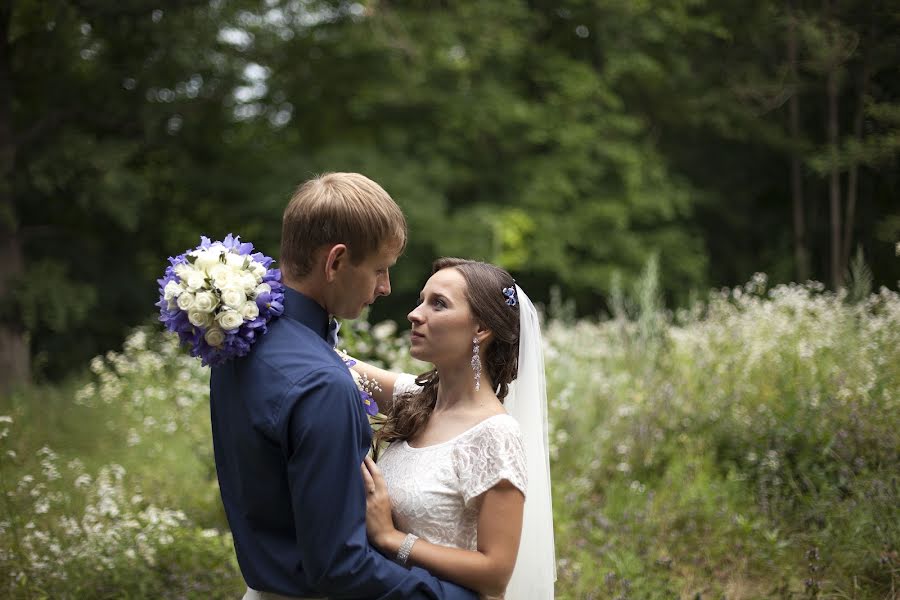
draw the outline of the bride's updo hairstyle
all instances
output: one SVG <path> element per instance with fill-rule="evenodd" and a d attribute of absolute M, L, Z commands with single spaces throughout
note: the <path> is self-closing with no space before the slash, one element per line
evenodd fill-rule
<path fill-rule="evenodd" d="M 440 258 L 433 263 L 432 274 L 444 269 L 455 268 L 463 277 L 466 284 L 465 295 L 475 320 L 492 333 L 483 349 L 482 371 L 493 386 L 493 391 L 502 403 L 509 391 L 509 385 L 517 376 L 518 345 L 520 328 L 518 303 L 509 304 L 503 290 L 515 286 L 515 281 L 508 272 L 492 264 L 456 258 Z M 440 376 L 435 368 L 417 377 L 416 382 L 423 387 L 420 392 L 394 403 L 393 412 L 375 434 L 376 449 L 382 444 L 411 438 L 424 427 L 436 404 Z"/>

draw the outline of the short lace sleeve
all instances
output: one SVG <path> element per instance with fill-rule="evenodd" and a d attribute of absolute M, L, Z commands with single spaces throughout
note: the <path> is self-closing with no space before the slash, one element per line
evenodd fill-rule
<path fill-rule="evenodd" d="M 418 392 L 422 388 L 415 382 L 416 376 L 405 373 L 398 374 L 394 383 L 393 392 L 393 399 L 396 400 L 402 396 Z"/>
<path fill-rule="evenodd" d="M 454 466 L 460 479 L 462 495 L 467 505 L 473 500 L 503 480 L 507 480 L 525 495 L 527 484 L 526 459 L 519 424 L 511 417 L 504 415 L 490 418 L 477 426 L 476 430 L 460 439 L 454 448 Z"/>

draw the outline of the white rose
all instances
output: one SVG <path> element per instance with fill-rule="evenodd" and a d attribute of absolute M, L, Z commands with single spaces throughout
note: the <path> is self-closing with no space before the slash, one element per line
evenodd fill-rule
<path fill-rule="evenodd" d="M 205 333 L 204 338 L 205 340 L 210 346 L 217 347 L 221 346 L 224 342 L 225 338 L 225 334 L 223 330 L 217 327 L 212 327 Z"/>
<path fill-rule="evenodd" d="M 251 321 L 259 316 L 259 309 L 255 301 L 247 301 L 241 309 L 241 313 L 244 319 Z"/>
<path fill-rule="evenodd" d="M 242 275 L 243 272 L 239 269 L 230 266 L 226 266 L 227 272 L 224 272 L 218 285 L 219 289 L 232 288 L 243 288 Z"/>
<path fill-rule="evenodd" d="M 261 263 L 255 261 L 251 261 L 250 266 L 250 270 L 254 275 L 258 281 L 266 274 L 267 270 Z"/>
<path fill-rule="evenodd" d="M 210 313 L 194 309 L 188 312 L 188 318 L 191 324 L 197 327 L 208 327 L 213 324 L 213 318 Z"/>
<path fill-rule="evenodd" d="M 199 311 L 208 313 L 213 311 L 217 307 L 218 302 L 215 296 L 212 292 L 204 291 L 196 294 L 194 300 L 193 309 Z"/>
<path fill-rule="evenodd" d="M 169 281 L 166 285 L 164 289 L 164 299 L 168 301 L 176 298 L 182 293 L 183 289 L 180 284 L 174 281 Z"/>
<path fill-rule="evenodd" d="M 227 306 L 236 310 L 241 308 L 247 299 L 243 289 L 236 287 L 231 287 L 223 290 L 221 295 L 222 301 Z"/>
<path fill-rule="evenodd" d="M 260 283 L 255 289 L 253 293 L 254 298 L 264 293 L 271 293 L 271 286 L 266 283 Z"/>
<path fill-rule="evenodd" d="M 188 292 L 184 292 L 178 296 L 177 300 L 177 304 L 178 308 L 184 311 L 189 311 L 193 307 L 194 301 L 194 294 Z"/>
<path fill-rule="evenodd" d="M 206 283 L 206 276 L 204 272 L 194 269 L 193 268 L 189 274 L 188 272 L 186 283 L 189 290 L 196 291 L 204 287 Z"/>
<path fill-rule="evenodd" d="M 182 263 L 174 266 L 174 272 L 182 281 L 186 279 L 189 272 L 193 271 L 193 268 L 190 264 Z"/>
<path fill-rule="evenodd" d="M 249 257 L 242 255 L 240 255 L 234 252 L 230 252 L 226 254 L 226 264 L 231 267 L 239 269 L 243 268 L 244 263 Z"/>
<path fill-rule="evenodd" d="M 239 312 L 235 310 L 224 310 L 215 318 L 223 330 L 230 331 L 239 328 L 243 323 L 243 318 Z"/>
<path fill-rule="evenodd" d="M 252 272 L 248 271 L 243 271 L 240 278 L 241 286 L 247 294 L 253 291 L 259 282 L 256 276 Z"/>
<path fill-rule="evenodd" d="M 225 264 L 219 262 L 212 266 L 211 266 L 208 272 L 210 276 L 218 287 L 222 287 L 225 281 L 228 277 L 231 271 Z"/>
<path fill-rule="evenodd" d="M 221 251 L 209 249 L 199 251 L 195 254 L 196 258 L 195 257 L 194 265 L 197 269 L 201 269 L 207 271 L 217 264 L 221 264 L 219 258 Z"/>

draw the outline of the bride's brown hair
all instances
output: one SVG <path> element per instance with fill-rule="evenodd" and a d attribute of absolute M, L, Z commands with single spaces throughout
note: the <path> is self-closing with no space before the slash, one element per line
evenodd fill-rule
<path fill-rule="evenodd" d="M 507 396 L 510 384 L 517 376 L 518 345 L 520 329 L 518 304 L 510 306 L 502 290 L 515 286 L 515 281 L 509 273 L 495 265 L 457 258 L 440 258 L 433 263 L 432 274 L 447 268 L 453 268 L 460 272 L 466 283 L 465 295 L 476 321 L 493 334 L 485 347 L 482 368 L 493 385 L 495 394 L 501 402 Z M 437 369 L 433 369 L 416 377 L 416 382 L 422 387 L 421 391 L 410 396 L 398 398 L 393 404 L 392 414 L 388 416 L 374 437 L 375 447 L 398 440 L 410 439 L 424 427 L 436 404 L 439 380 Z"/>

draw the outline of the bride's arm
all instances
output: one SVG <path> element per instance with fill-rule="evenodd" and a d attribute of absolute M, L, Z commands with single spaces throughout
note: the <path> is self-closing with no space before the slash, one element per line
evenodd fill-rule
<path fill-rule="evenodd" d="M 502 481 L 484 493 L 477 526 L 478 550 L 472 551 L 433 544 L 421 539 L 415 540 L 407 563 L 421 567 L 438 577 L 469 588 L 486 596 L 499 596 L 505 591 L 515 565 L 521 535 L 524 498 L 522 492 L 506 480 Z M 390 514 L 390 500 L 379 467 L 367 457 L 362 469 L 367 493 L 367 527 L 371 542 L 388 557 L 396 556 L 406 536 L 395 528 Z"/>
<path fill-rule="evenodd" d="M 350 368 L 358 374 L 371 380 L 377 383 L 378 387 L 372 394 L 379 408 L 379 412 L 386 414 L 390 414 L 393 405 L 395 382 L 400 374 L 385 370 L 355 358 L 351 357 L 354 363 Z"/>

